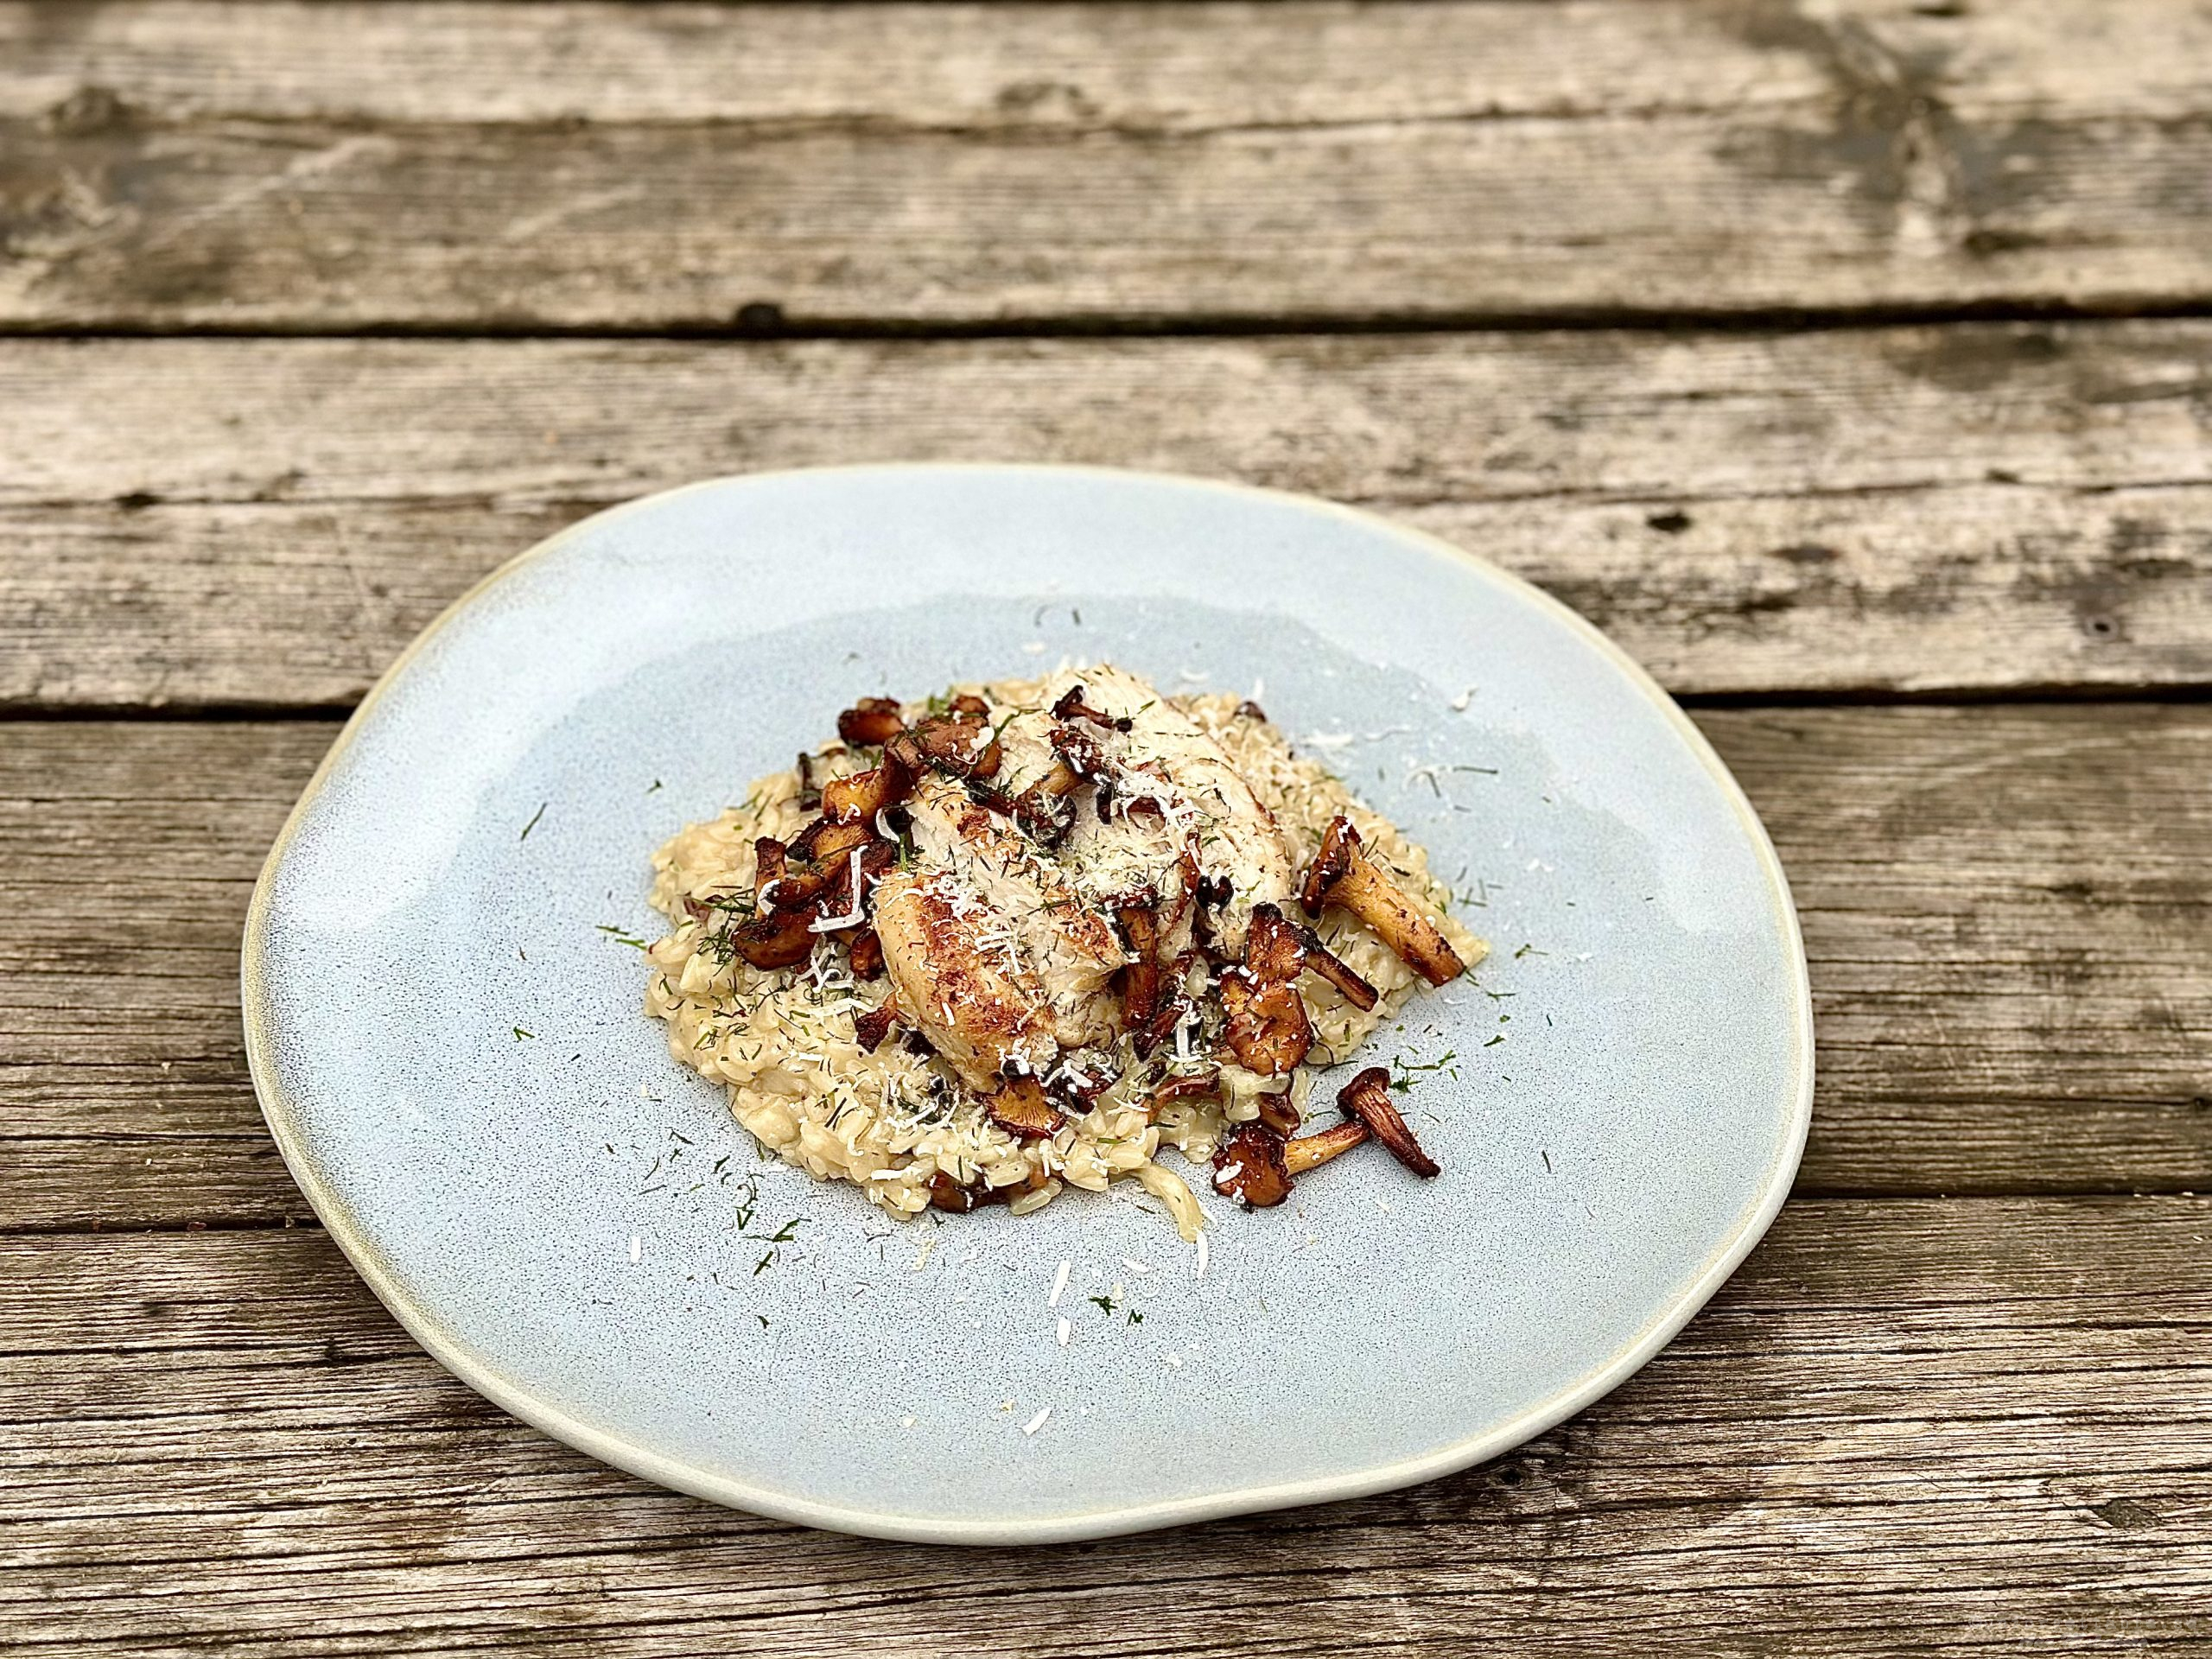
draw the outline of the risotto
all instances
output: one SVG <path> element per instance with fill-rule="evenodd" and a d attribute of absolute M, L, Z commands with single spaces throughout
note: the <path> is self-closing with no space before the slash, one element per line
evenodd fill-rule
<path fill-rule="evenodd" d="M 1160 1160 L 1169 1147 L 1223 1194 L 1255 1207 L 1281 1202 L 1296 1176 L 1373 1138 L 1421 1174 L 1436 1172 L 1389 1102 L 1386 1071 L 1369 1067 L 1342 1091 L 1329 1126 L 1303 1135 L 1317 1071 L 1344 1062 L 1412 996 L 1477 963 L 1486 947 L 1449 916 L 1423 851 L 1287 741 L 1256 707 L 1230 696 L 1164 696 L 1141 678 L 1102 664 L 1036 679 L 962 686 L 918 702 L 866 699 L 838 718 L 839 738 L 753 785 L 742 804 L 677 835 L 654 855 L 652 901 L 671 927 L 649 950 L 646 1002 L 677 1058 L 725 1085 L 734 1115 L 763 1147 L 818 1179 L 849 1181 L 895 1216 L 1002 1202 L 1027 1215 L 1073 1186 L 1099 1193 L 1128 1179 L 1161 1201 L 1186 1239 L 1206 1223 L 1185 1174 Z"/>

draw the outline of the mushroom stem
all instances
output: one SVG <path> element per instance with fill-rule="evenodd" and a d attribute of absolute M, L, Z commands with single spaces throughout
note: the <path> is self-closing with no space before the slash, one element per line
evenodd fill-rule
<path fill-rule="evenodd" d="M 1403 961 L 1433 985 L 1442 985 L 1463 973 L 1465 964 L 1442 934 L 1427 906 L 1404 892 L 1364 851 L 1360 836 L 1347 817 L 1338 816 L 1332 821 L 1301 887 L 1300 901 L 1309 915 L 1318 916 L 1327 904 L 1339 906 L 1364 923 Z"/>
<path fill-rule="evenodd" d="M 1286 1169 L 1294 1177 L 1329 1161 L 1370 1139 L 1370 1131 L 1359 1122 L 1352 1119 L 1311 1135 L 1289 1140 L 1283 1149 Z"/>
<path fill-rule="evenodd" d="M 1358 1121 L 1408 1169 L 1425 1178 L 1440 1174 L 1440 1166 L 1426 1154 L 1389 1098 L 1389 1071 L 1380 1065 L 1363 1069 L 1338 1093 L 1338 1104 L 1349 1115 Z"/>

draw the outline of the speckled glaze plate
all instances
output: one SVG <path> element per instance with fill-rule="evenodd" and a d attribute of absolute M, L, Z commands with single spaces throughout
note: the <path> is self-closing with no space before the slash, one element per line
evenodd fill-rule
<path fill-rule="evenodd" d="M 1784 1198 L 1806 1134 L 1813 1072 L 1807 974 L 1783 874 L 1745 798 L 1693 726 L 1626 657 L 1553 600 L 1419 532 L 1314 500 L 1169 477 L 1080 469 L 932 466 L 830 469 L 708 482 L 601 513 L 518 558 L 455 606 L 406 653 L 345 728 L 278 840 L 257 888 L 245 941 L 244 997 L 251 1071 L 271 1129 L 302 1190 L 368 1283 L 435 1357 L 502 1408 L 584 1451 L 664 1484 L 754 1511 L 860 1534 L 966 1543 L 1073 1539 L 1375 1491 L 1440 1476 L 1505 1450 L 1602 1395 L 1661 1348 L 1751 1249 Z M 1353 1156 L 1306 1178 L 1281 1210 L 1245 1214 L 1215 1198 L 1207 1266 L 1147 1206 L 1071 1192 L 1042 1212 L 890 1222 L 854 1192 L 760 1160 L 713 1086 L 674 1061 L 640 1007 L 650 851 L 819 739 L 854 696 L 1046 669 L 1109 657 L 1172 688 L 1243 691 L 1427 848 L 1493 953 L 1471 978 L 1415 1003 L 1371 1052 L 1423 1069 L 1403 1102 L 1445 1174 L 1419 1183 L 1388 1157 Z"/>

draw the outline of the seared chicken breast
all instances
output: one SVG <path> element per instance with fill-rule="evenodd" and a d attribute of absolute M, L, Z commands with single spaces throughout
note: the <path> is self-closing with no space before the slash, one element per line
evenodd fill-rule
<path fill-rule="evenodd" d="M 882 947 L 885 969 L 903 1014 L 972 1087 L 988 1091 L 1004 1076 L 1042 1072 L 1056 1059 L 1058 1046 L 1046 986 L 1015 944 L 1015 922 L 1004 911 L 962 888 L 945 868 L 925 874 L 900 870 L 887 877 L 875 890 L 875 930 Z"/>
<path fill-rule="evenodd" d="M 1070 1048 L 1110 1039 L 1116 1030 L 1109 981 L 1129 958 L 1110 925 L 1068 884 L 1058 865 L 1002 815 L 978 804 L 956 779 L 935 776 L 919 780 L 907 804 L 921 868 L 939 873 L 950 892 L 968 895 L 982 906 L 972 914 L 976 926 L 995 931 L 1007 920 L 1019 959 L 1042 984 L 1058 1042 Z M 915 963 L 916 972 L 928 972 L 927 963 Z"/>

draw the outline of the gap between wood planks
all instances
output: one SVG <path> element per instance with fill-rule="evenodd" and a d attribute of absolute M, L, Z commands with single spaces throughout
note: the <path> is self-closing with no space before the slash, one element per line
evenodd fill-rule
<path fill-rule="evenodd" d="M 282 341 L 289 340 L 716 341 L 874 341 L 1203 339 L 1264 340 L 1293 338 L 1594 332 L 1761 335 L 1856 332 L 1901 327 L 1968 324 L 2212 320 L 2212 294 L 2181 300 L 2143 302 L 1999 298 L 1980 301 L 1791 308 L 1567 306 L 1496 312 L 1451 308 L 1271 315 L 1133 313 L 1125 315 L 1051 313 L 973 320 L 901 319 L 823 314 L 792 315 L 773 300 L 749 302 L 721 324 L 524 321 L 304 323 L 187 321 L 134 325 L 111 320 L 91 326 L 0 318 L 0 338 L 69 340 L 194 339 Z"/>

